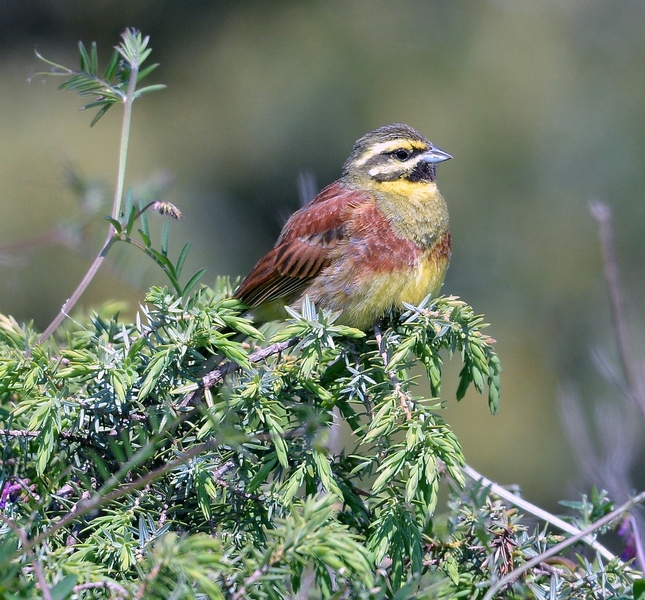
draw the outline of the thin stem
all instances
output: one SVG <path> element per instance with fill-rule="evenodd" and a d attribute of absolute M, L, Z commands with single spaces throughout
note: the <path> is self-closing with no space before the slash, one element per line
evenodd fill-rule
<path fill-rule="evenodd" d="M 113 226 L 110 224 L 110 232 L 99 255 L 95 258 L 92 264 L 83 278 L 68 300 L 64 303 L 57 315 L 37 340 L 37 345 L 42 345 L 58 327 L 68 315 L 71 310 L 75 305 L 91 282 L 105 259 L 107 252 L 116 239 L 113 235 Z"/>
<path fill-rule="evenodd" d="M 508 490 L 496 483 L 488 479 L 467 464 L 463 469 L 467 476 L 476 481 L 478 481 L 485 487 L 509 503 L 514 505 L 544 521 L 572 535 L 578 535 L 581 530 L 533 504 L 517 496 Z M 589 545 L 597 552 L 609 561 L 618 558 L 592 537 L 583 538 L 583 541 Z"/>
<path fill-rule="evenodd" d="M 266 564 L 256 570 L 245 580 L 242 583 L 235 593 L 231 595 L 232 600 L 240 600 L 241 598 L 248 597 L 248 589 L 258 581 L 262 577 L 268 573 L 271 567 L 276 561 L 276 554 L 270 556 Z"/>
<path fill-rule="evenodd" d="M 625 306 L 626 302 L 620 281 L 616 256 L 611 210 L 608 205 L 599 201 L 590 203 L 590 214 L 595 218 L 598 224 L 602 253 L 605 280 L 610 302 L 610 306 L 618 353 L 629 396 L 637 407 L 645 414 L 645 395 L 638 370 L 632 359 Z"/>
<path fill-rule="evenodd" d="M 515 569 L 491 585 L 483 600 L 492 600 L 500 590 L 523 574 L 551 557 L 559 554 L 575 543 L 587 537 L 592 533 L 606 525 L 641 502 L 645 501 L 645 492 L 641 492 L 618 508 L 603 517 L 575 535 L 564 540 Z"/>
<path fill-rule="evenodd" d="M 138 76 L 139 66 L 139 58 L 137 55 L 137 60 L 132 63 L 129 83 L 124 102 L 124 109 L 121 140 L 117 178 L 117 183 L 115 191 L 112 214 L 112 218 L 116 220 L 120 217 L 125 181 L 125 176 L 128 152 L 134 100 Z M 113 226 L 110 224 L 110 232 L 113 232 Z"/>
<path fill-rule="evenodd" d="M 131 64 L 131 72 L 126 95 L 124 99 L 124 107 L 117 179 L 111 217 L 117 221 L 120 215 L 125 183 L 125 178 L 133 105 L 135 97 L 139 66 L 138 59 Z M 63 321 L 78 301 L 98 271 L 105 259 L 107 252 L 116 239 L 114 226 L 110 224 L 105 242 L 101 251 L 94 261 L 78 286 L 70 297 L 63 305 L 60 311 L 38 339 L 37 344 L 42 345 Z"/>
<path fill-rule="evenodd" d="M 634 541 L 636 558 L 637 563 L 641 571 L 645 571 L 645 550 L 643 547 L 642 539 L 640 533 L 640 529 L 636 517 L 632 514 L 629 515 L 629 521 Z"/>

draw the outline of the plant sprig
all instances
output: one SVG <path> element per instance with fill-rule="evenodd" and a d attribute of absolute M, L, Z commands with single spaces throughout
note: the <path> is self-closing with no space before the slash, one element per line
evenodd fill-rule
<path fill-rule="evenodd" d="M 51 71 L 38 73 L 44 76 L 61 76 L 69 78 L 58 89 L 74 92 L 83 99 L 92 98 L 81 110 L 95 108 L 99 109 L 92 121 L 91 127 L 115 104 L 120 103 L 124 107 L 117 176 L 111 215 L 107 218 L 110 224 L 106 238 L 101 250 L 80 283 L 54 319 L 37 340 L 40 345 L 56 330 L 78 301 L 98 271 L 112 245 L 118 241 L 124 241 L 138 248 L 151 258 L 167 275 L 174 289 L 181 294 L 187 294 L 202 276 L 204 270 L 197 271 L 184 286 L 179 281 L 190 245 L 184 245 L 175 264 L 168 257 L 168 222 L 164 224 L 160 251 L 153 247 L 145 213 L 148 208 L 156 209 L 163 214 L 169 214 L 175 218 L 180 218 L 181 213 L 169 203 L 155 201 L 135 209 L 131 191 L 127 194 L 125 207 L 122 211 L 133 102 L 145 94 L 164 89 L 165 85 L 157 84 L 139 88 L 137 84 L 155 70 L 159 64 L 151 64 L 144 68 L 143 64 L 151 53 L 148 37 L 133 29 L 126 29 L 102 74 L 99 67 L 97 44 L 93 42 L 89 50 L 79 41 L 80 70 L 72 69 L 45 58 L 36 51 L 37 56 L 51 67 Z M 137 220 L 142 224 L 138 230 L 143 243 L 135 241 L 131 235 Z"/>
<path fill-rule="evenodd" d="M 148 48 L 149 36 L 143 38 L 140 32 L 133 29 L 127 29 L 122 36 L 122 42 L 115 49 L 107 65 L 101 74 L 99 66 L 97 42 L 92 42 L 89 52 L 81 40 L 78 44 L 80 66 L 78 70 L 69 68 L 46 58 L 36 51 L 36 56 L 51 67 L 50 71 L 38 72 L 33 76 L 61 76 L 70 78 L 59 86 L 59 90 L 72 92 L 83 98 L 92 98 L 92 101 L 82 106 L 80 110 L 100 108 L 89 126 L 94 126 L 114 104 L 132 101 L 148 93 L 165 89 L 166 85 L 156 84 L 137 89 L 129 100 L 128 90 L 134 69 L 136 85 L 140 82 L 158 67 L 158 63 L 152 64 L 143 69 L 141 67 L 153 49 Z"/>

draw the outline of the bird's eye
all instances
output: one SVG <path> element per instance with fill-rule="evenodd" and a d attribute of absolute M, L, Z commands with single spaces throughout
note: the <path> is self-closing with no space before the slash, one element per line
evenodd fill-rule
<path fill-rule="evenodd" d="M 411 152 L 405 149 L 399 149 L 395 151 L 394 150 L 393 155 L 394 157 L 401 161 L 405 161 L 409 159 L 411 155 Z"/>

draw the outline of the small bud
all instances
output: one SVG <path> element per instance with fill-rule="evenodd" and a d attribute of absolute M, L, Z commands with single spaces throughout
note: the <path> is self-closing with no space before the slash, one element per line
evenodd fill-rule
<path fill-rule="evenodd" d="M 173 204 L 169 202 L 165 201 L 155 201 L 152 206 L 152 209 L 160 213 L 160 215 L 169 216 L 177 220 L 182 219 L 182 214 L 180 210 Z"/>

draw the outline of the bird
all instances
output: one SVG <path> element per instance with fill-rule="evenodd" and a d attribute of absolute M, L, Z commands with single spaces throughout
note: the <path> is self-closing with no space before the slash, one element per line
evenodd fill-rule
<path fill-rule="evenodd" d="M 436 185 L 436 165 L 453 157 L 435 146 L 416 130 L 405 124 L 396 123 L 377 128 L 358 139 L 344 165 L 341 177 L 321 190 L 311 202 L 294 213 L 286 222 L 273 248 L 260 259 L 232 295 L 249 309 L 251 317 L 258 323 L 287 318 L 285 305 L 300 310 L 306 296 L 318 307 L 338 314 L 336 323 L 367 331 L 389 312 L 403 309 L 404 303 L 416 305 L 429 295 L 436 296 L 442 286 L 451 255 L 451 241 L 447 204 Z"/>

